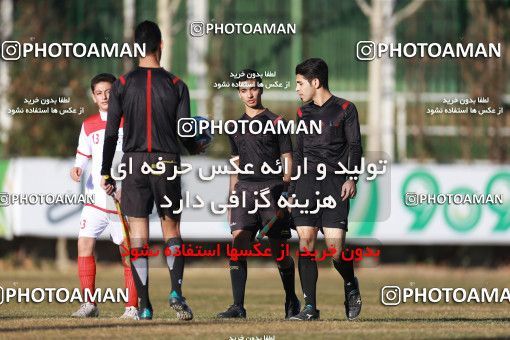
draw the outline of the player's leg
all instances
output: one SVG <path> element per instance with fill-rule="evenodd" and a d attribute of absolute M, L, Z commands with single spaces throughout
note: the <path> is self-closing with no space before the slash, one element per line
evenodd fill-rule
<path fill-rule="evenodd" d="M 99 311 L 94 301 L 89 301 L 86 291 L 89 291 L 93 296 L 95 289 L 96 263 L 93 252 L 95 243 L 95 238 L 89 237 L 80 237 L 78 240 L 78 274 L 80 282 L 80 288 L 85 301 L 76 312 L 72 314 L 72 317 L 96 317 L 99 315 Z"/>
<path fill-rule="evenodd" d="M 285 318 L 287 319 L 298 314 L 300 310 L 300 303 L 295 293 L 295 266 L 293 258 L 288 255 L 281 257 L 282 249 L 286 248 L 287 240 L 283 238 L 273 238 L 269 237 L 269 242 L 273 258 L 276 262 L 282 283 L 286 294 L 285 301 Z"/>
<path fill-rule="evenodd" d="M 332 209 L 323 209 L 321 224 L 323 228 L 327 245 L 332 246 L 337 250 L 333 259 L 333 264 L 335 268 L 342 277 L 344 281 L 345 295 L 345 301 L 344 301 L 346 317 L 351 321 L 360 315 L 362 303 L 358 281 L 354 274 L 353 261 L 344 261 L 341 256 L 345 240 L 348 227 L 349 199 L 345 200 L 341 200 L 339 192 L 345 182 L 344 177 L 331 175 L 326 177 L 322 182 L 320 192 L 325 195 L 329 195 L 336 198 L 336 207 Z"/>
<path fill-rule="evenodd" d="M 94 237 L 80 237 L 78 240 L 78 269 L 81 289 L 83 293 L 87 288 L 93 295 L 95 288 L 96 264 L 94 255 L 94 251 L 96 240 Z"/>
<path fill-rule="evenodd" d="M 345 298 L 344 303 L 346 316 L 350 321 L 358 317 L 361 311 L 362 304 L 358 280 L 357 279 L 354 274 L 354 260 L 344 260 L 341 255 L 344 248 L 346 233 L 344 229 L 333 227 L 323 227 L 326 246 L 335 248 L 335 254 L 332 260 L 334 267 L 344 280 Z"/>
<path fill-rule="evenodd" d="M 148 218 L 140 217 L 128 217 L 130 237 L 131 249 L 134 250 L 130 256 L 131 268 L 132 274 L 136 288 L 139 302 L 139 315 L 140 319 L 152 319 L 152 306 L 149 297 L 149 275 L 148 256 L 133 256 L 133 253 L 141 254 L 144 246 L 148 245 L 149 229 L 149 223 Z"/>
<path fill-rule="evenodd" d="M 232 257 L 229 262 L 234 304 L 238 306 L 244 307 L 245 290 L 247 278 L 247 259 L 244 257 L 240 257 L 236 259 Z M 235 230 L 232 234 L 233 239 L 232 244 L 233 249 L 242 250 L 248 250 L 250 247 L 251 240 L 253 236 L 253 232 L 246 230 Z"/>
<path fill-rule="evenodd" d="M 123 315 L 119 318 L 138 320 L 138 295 L 132 273 L 131 265 L 129 259 L 129 250 L 128 243 L 124 239 L 123 225 L 118 216 L 111 214 L 109 217 L 109 222 L 111 229 L 111 233 L 110 237 L 115 244 L 119 245 L 119 251 L 121 256 L 124 275 L 124 279 L 125 287 L 128 292 L 128 300 L 125 305 L 125 309 Z M 124 258 L 125 255 L 128 258 Z"/>
<path fill-rule="evenodd" d="M 335 253 L 332 259 L 332 262 L 335 268 L 343 279 L 346 285 L 352 285 L 354 281 L 354 274 L 353 261 L 347 261 L 343 259 L 341 255 L 344 248 L 345 238 L 346 234 L 345 230 L 337 228 L 332 228 L 327 227 L 323 228 L 325 237 L 326 247 L 335 249 Z"/>
<path fill-rule="evenodd" d="M 94 295 L 95 287 L 96 267 L 96 263 L 94 255 L 94 251 L 96 239 L 106 227 L 107 223 L 104 219 L 104 213 L 92 207 L 85 206 L 81 213 L 80 223 L 80 228 L 78 242 L 78 272 L 82 294 L 84 298 L 84 302 L 76 312 L 71 315 L 74 317 L 98 317 L 99 311 L 94 301 L 89 300 L 87 292 L 90 292 L 90 296 Z"/>
<path fill-rule="evenodd" d="M 289 319 L 292 320 L 316 320 L 320 318 L 320 313 L 316 306 L 316 288 L 318 276 L 318 270 L 317 263 L 314 256 L 309 253 L 315 251 L 315 245 L 317 237 L 318 228 L 311 226 L 298 226 L 296 227 L 299 237 L 299 252 L 298 267 L 300 279 L 305 301 L 305 307 L 299 314 Z"/>
<path fill-rule="evenodd" d="M 314 256 L 309 253 L 315 251 L 315 244 L 317 237 L 318 229 L 318 224 L 320 221 L 320 214 L 310 214 L 301 208 L 292 208 L 292 216 L 299 238 L 299 248 L 298 269 L 302 290 L 304 295 L 305 305 L 302 311 L 297 315 L 291 318 L 291 320 L 316 320 L 320 318 L 320 312 L 316 307 L 316 288 L 318 276 L 318 268 Z M 296 184 L 296 199 L 302 202 L 307 200 L 311 203 L 305 208 L 309 211 L 315 211 L 317 198 L 316 193 L 320 185 L 313 174 L 309 174 L 301 176 Z"/>
<path fill-rule="evenodd" d="M 162 232 L 166 245 L 166 261 L 170 275 L 171 287 L 171 291 L 168 298 L 170 306 L 176 313 L 178 319 L 183 320 L 193 320 L 193 314 L 182 293 L 182 286 L 185 263 L 185 257 L 181 255 L 173 255 L 182 248 L 183 242 L 180 231 L 180 212 L 177 212 L 182 203 L 181 186 L 181 179 L 179 175 L 171 181 L 166 178 L 175 176 L 176 167 L 179 163 L 176 155 L 165 153 L 152 153 L 148 155 L 149 164 L 155 164 L 162 161 L 165 166 L 164 173 L 160 175 L 149 175 L 150 187 L 161 223 Z M 161 207 L 168 203 L 168 199 L 172 203 L 170 207 Z"/>
<path fill-rule="evenodd" d="M 236 185 L 234 194 L 241 202 L 241 196 L 245 196 L 245 204 L 230 209 L 230 218 L 229 222 L 232 235 L 232 248 L 239 251 L 243 250 L 247 250 L 251 248 L 251 243 L 260 223 L 258 214 L 250 214 L 249 211 L 254 208 L 255 200 L 254 191 L 259 190 L 259 185 L 247 182 L 239 181 Z M 225 311 L 216 316 L 220 318 L 246 318 L 246 312 L 244 305 L 245 290 L 247 278 L 247 261 L 245 257 L 240 257 L 236 258 L 232 257 L 229 260 L 229 265 L 232 291 L 234 303 Z"/>
<path fill-rule="evenodd" d="M 132 163 L 133 172 L 127 174 L 122 183 L 122 191 L 121 206 L 123 214 L 128 216 L 131 251 L 130 259 L 132 274 L 136 288 L 139 302 L 139 319 L 146 320 L 152 319 L 153 312 L 149 297 L 149 269 L 147 256 L 132 256 L 135 254 L 142 254 L 144 246 L 148 246 L 149 232 L 149 222 L 148 217 L 152 210 L 154 203 L 154 198 L 150 186 L 148 176 L 144 174 L 140 170 L 147 154 L 141 153 L 124 153 L 122 160 L 123 164 Z"/>
<path fill-rule="evenodd" d="M 285 253 L 287 241 L 291 236 L 290 226 L 292 219 L 289 212 L 281 210 L 278 206 L 277 201 L 281 196 L 283 189 L 283 184 L 278 183 L 275 185 L 271 186 L 270 207 L 259 210 L 260 220 L 266 223 L 274 218 L 276 211 L 280 214 L 278 219 L 275 222 L 272 227 L 267 233 L 271 250 L 272 256 L 277 265 L 282 282 L 286 297 L 284 306 L 285 314 L 285 318 L 287 319 L 296 315 L 300 312 L 300 303 L 295 293 L 295 267 L 293 258 Z"/>
<path fill-rule="evenodd" d="M 180 216 L 173 216 L 172 218 L 163 215 L 161 218 L 161 223 L 163 236 L 166 241 L 166 247 L 168 247 L 168 251 L 166 257 L 166 261 L 170 275 L 171 287 L 171 291 L 169 295 L 169 304 L 176 312 L 178 319 L 183 320 L 193 320 L 193 314 L 191 309 L 188 305 L 182 293 L 182 285 L 185 261 L 185 257 L 181 255 L 175 256 L 174 254 L 179 254 L 183 243 L 180 232 Z"/>
<path fill-rule="evenodd" d="M 325 238 L 326 247 L 335 249 L 335 253 L 332 258 L 332 261 L 335 268 L 344 280 L 344 282 L 348 283 L 352 283 L 354 279 L 353 261 L 347 261 L 343 260 L 341 254 L 344 249 L 346 231 L 342 229 L 337 228 L 323 227 Z"/>
<path fill-rule="evenodd" d="M 171 281 L 171 295 L 179 297 L 182 296 L 182 283 L 185 259 L 184 256 L 174 256 L 178 251 L 180 254 L 180 248 L 182 247 L 183 241 L 180 234 L 180 221 L 166 216 L 161 217 L 161 222 L 163 237 L 169 250 L 169 256 L 166 256 L 166 262 L 169 270 Z"/>
<path fill-rule="evenodd" d="M 126 265 L 126 261 L 122 261 L 123 267 L 125 288 L 127 289 L 128 293 L 128 300 L 125 306 L 125 310 L 123 314 L 120 318 L 123 319 L 129 319 L 138 320 L 138 296 L 136 287 L 133 276 L 131 265 Z M 126 251 L 124 248 L 119 246 L 120 254 L 124 254 Z"/>
<path fill-rule="evenodd" d="M 231 258 L 229 262 L 230 273 L 233 298 L 233 303 L 226 311 L 222 312 L 217 315 L 220 318 L 246 318 L 246 311 L 244 307 L 245 290 L 247 278 L 247 261 L 245 257 L 240 257 L 238 258 Z M 241 228 L 232 231 L 232 248 L 238 251 L 250 249 L 251 242 L 253 235 L 252 231 Z"/>

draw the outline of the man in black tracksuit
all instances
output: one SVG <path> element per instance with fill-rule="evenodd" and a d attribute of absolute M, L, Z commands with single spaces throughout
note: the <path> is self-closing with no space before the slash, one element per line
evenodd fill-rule
<path fill-rule="evenodd" d="M 285 256 L 280 259 L 281 248 L 286 246 L 286 241 L 290 236 L 290 215 L 287 210 L 278 209 L 277 201 L 282 196 L 286 196 L 290 179 L 292 167 L 292 146 L 289 134 L 279 134 L 269 133 L 251 134 L 249 129 L 244 133 L 240 132 L 239 126 L 236 134 L 230 135 L 231 156 L 237 159 L 236 163 L 243 170 L 247 164 L 253 165 L 253 174 L 230 175 L 230 194 L 238 196 L 240 202 L 243 192 L 246 197 L 246 205 L 233 208 L 229 211 L 229 222 L 233 239 L 233 249 L 246 250 L 250 248 L 250 243 L 259 229 L 280 213 L 279 217 L 267 234 L 273 257 L 277 262 L 278 268 L 286 295 L 285 304 L 285 318 L 289 318 L 299 313 L 300 304 L 295 292 L 295 273 L 294 262 L 291 256 Z M 275 125 L 283 121 L 282 117 L 275 114 L 263 107 L 261 99 L 263 90 L 261 79 L 254 70 L 243 70 L 241 74 L 245 74 L 239 80 L 239 96 L 245 107 L 245 112 L 236 123 L 247 122 L 251 124 L 259 123 L 263 128 L 268 124 Z M 247 262 L 245 257 L 230 260 L 230 271 L 234 304 L 225 311 L 218 314 L 218 318 L 246 318 L 246 311 L 244 307 L 244 299 L 247 276 Z M 261 198 L 254 193 L 268 192 L 267 197 L 270 207 L 260 208 L 254 213 L 249 212 L 255 208 L 255 199 L 262 203 Z M 261 173 L 264 162 L 273 169 L 277 169 L 277 162 L 282 162 L 282 173 Z M 286 171 L 283 166 L 285 162 L 289 165 Z"/>
<path fill-rule="evenodd" d="M 166 178 L 174 174 L 174 166 L 180 166 L 180 155 L 177 131 L 178 119 L 190 117 L 190 104 L 188 88 L 182 80 L 160 67 L 162 43 L 159 27 L 153 22 L 145 21 L 137 26 L 135 33 L 135 43 L 145 44 L 146 56 L 139 59 L 139 66 L 127 74 L 122 76 L 113 84 L 110 95 L 101 174 L 103 175 L 102 186 L 109 194 L 115 189 L 115 183 L 111 177 L 111 168 L 120 121 L 124 116 L 123 157 L 122 163 L 127 164 L 132 161 L 132 174 L 128 173 L 123 182 L 121 205 L 123 213 L 129 218 L 131 247 L 141 251 L 148 241 L 149 224 L 148 218 L 155 202 L 161 221 L 163 236 L 173 254 L 183 243 L 180 234 L 180 214 L 175 214 L 172 208 L 161 208 L 161 203 L 167 203 L 165 196 L 172 202 L 172 207 L 178 206 L 181 198 L 181 183 L 179 175 L 174 181 Z M 177 312 L 177 318 L 184 320 L 191 320 L 193 315 L 182 294 L 181 288 L 184 268 L 184 257 L 168 255 L 166 259 L 170 274 L 172 288 L 169 297 L 170 306 Z M 148 291 L 148 256 L 140 256 L 132 262 L 132 270 L 140 300 L 139 319 L 152 319 L 152 311 Z M 159 160 L 165 164 L 165 172 L 161 174 L 142 174 L 141 169 L 144 162 L 153 167 Z M 180 138 L 190 152 L 200 151 L 200 146 L 195 144 L 193 138 Z"/>
<path fill-rule="evenodd" d="M 308 252 L 314 250 L 319 228 L 324 232 L 327 247 L 334 247 L 336 251 L 333 257 L 333 265 L 344 280 L 345 296 L 345 312 L 349 320 L 355 319 L 361 311 L 361 299 L 358 282 L 354 275 L 353 261 L 344 261 L 341 257 L 348 225 L 349 199 L 354 197 L 356 192 L 356 181 L 334 172 L 341 169 L 339 162 L 350 170 L 361 165 L 362 150 L 360 128 L 356 107 L 347 100 L 333 96 L 328 88 L 328 67 L 322 59 L 311 58 L 296 66 L 296 91 L 305 104 L 298 111 L 298 121 L 303 120 L 308 126 L 312 120 L 321 124 L 322 130 L 320 134 L 298 134 L 294 158 L 294 168 L 301 167 L 301 176 L 291 184 L 289 195 L 296 194 L 296 199 L 302 202 L 308 199 L 310 203 L 304 212 L 302 208 L 292 208 L 292 214 L 300 240 L 300 255 L 298 264 L 301 283 L 305 299 L 305 306 L 302 312 L 291 319 L 296 320 L 319 320 L 319 312 L 316 308 L 316 285 L 318 274 L 316 259 Z M 328 196 L 333 197 L 337 205 L 333 208 L 322 207 L 315 213 L 306 214 L 306 211 L 317 211 L 317 199 L 321 200 Z M 317 181 L 319 173 L 316 168 L 319 164 L 326 169 L 326 178 Z M 303 175 L 304 158 L 307 158 L 307 174 Z"/>

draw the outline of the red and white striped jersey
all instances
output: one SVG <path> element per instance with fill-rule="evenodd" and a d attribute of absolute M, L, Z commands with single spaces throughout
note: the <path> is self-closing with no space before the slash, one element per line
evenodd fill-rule
<path fill-rule="evenodd" d="M 90 159 L 92 162 L 89 175 L 86 181 L 86 195 L 94 195 L 95 204 L 91 205 L 97 209 L 113 213 L 117 212 L 106 208 L 112 206 L 112 204 L 107 204 L 107 200 L 111 199 L 100 186 L 101 174 L 100 176 L 103 154 L 103 148 L 106 125 L 107 112 L 101 112 L 86 118 L 83 123 L 81 128 L 75 162 L 75 167 L 79 167 L 83 170 L 82 175 L 82 181 Z M 116 147 L 116 153 L 121 156 L 122 150 L 123 126 L 123 121 L 121 121 L 119 132 L 119 136 Z"/>

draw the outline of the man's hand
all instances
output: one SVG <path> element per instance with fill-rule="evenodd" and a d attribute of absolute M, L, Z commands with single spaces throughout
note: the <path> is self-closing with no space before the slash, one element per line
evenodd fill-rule
<path fill-rule="evenodd" d="M 82 174 L 82 169 L 79 167 L 73 167 L 70 172 L 70 175 L 73 181 L 74 180 L 76 182 L 80 182 L 80 178 Z"/>
<path fill-rule="evenodd" d="M 101 187 L 105 190 L 108 195 L 112 195 L 113 192 L 114 194 L 116 187 L 115 180 L 109 176 L 107 175 L 101 177 Z"/>
<path fill-rule="evenodd" d="M 195 149 L 193 150 L 193 154 L 195 155 L 204 153 L 208 147 L 210 143 L 208 143 L 204 141 L 200 142 L 197 142 L 196 145 Z"/>
<path fill-rule="evenodd" d="M 344 201 L 349 198 L 353 198 L 356 194 L 356 183 L 352 180 L 347 180 L 342 186 L 341 191 L 341 195 L 342 201 Z"/>
<path fill-rule="evenodd" d="M 116 190 L 114 194 L 114 198 L 119 202 L 121 201 L 121 189 L 117 189 L 119 190 Z"/>
<path fill-rule="evenodd" d="M 292 195 L 289 195 L 289 191 L 290 183 L 289 181 L 285 181 L 285 177 L 283 183 L 283 187 L 281 195 L 282 196 L 286 199 L 285 200 L 291 204 L 292 204 L 293 200 Z M 288 207 L 287 206 L 287 210 L 288 210 L 290 214 L 292 208 Z M 283 208 L 282 210 L 284 210 Z"/>
<path fill-rule="evenodd" d="M 287 200 L 290 206 L 291 205 L 292 205 L 294 201 L 294 197 L 291 196 L 293 195 L 289 195 L 289 197 L 287 197 Z M 291 213 L 291 209 L 292 209 L 289 205 L 288 209 L 288 212 Z"/>

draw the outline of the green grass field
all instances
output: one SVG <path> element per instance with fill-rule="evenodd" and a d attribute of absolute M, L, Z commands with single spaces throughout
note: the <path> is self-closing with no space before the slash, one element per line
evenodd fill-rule
<path fill-rule="evenodd" d="M 141 336 L 148 338 L 171 338 L 227 339 L 231 337 L 261 339 L 264 335 L 273 336 L 277 339 L 289 338 L 388 338 L 472 338 L 510 336 L 510 303 L 406 304 L 394 307 L 383 306 L 380 301 L 380 289 L 386 285 L 399 285 L 403 287 L 509 287 L 510 268 L 486 269 L 457 269 L 417 265 L 413 266 L 382 266 L 357 270 L 362 290 L 363 308 L 360 320 L 353 322 L 346 321 L 343 310 L 343 288 L 338 275 L 333 269 L 320 269 L 318 288 L 318 306 L 321 311 L 321 322 L 292 322 L 283 320 L 283 292 L 276 268 L 249 268 L 246 302 L 248 317 L 246 321 L 221 321 L 213 319 L 215 314 L 231 304 L 230 279 L 226 268 L 187 268 L 185 274 L 184 293 L 195 314 L 195 319 L 188 323 L 176 321 L 174 312 L 168 307 L 166 299 L 169 289 L 168 270 L 161 268 L 150 269 L 151 298 L 155 312 L 155 320 L 133 322 L 116 319 L 124 309 L 122 304 L 100 304 L 100 319 L 73 320 L 69 316 L 79 304 L 40 303 L 21 304 L 13 303 L 0 305 L 0 338 L 25 338 L 29 337 L 48 338 L 130 338 Z M 72 288 L 78 285 L 78 280 L 74 272 L 61 273 L 51 270 L 4 270 L 0 275 L 0 285 L 4 287 L 65 287 Z M 122 271 L 120 266 L 98 266 L 97 286 L 103 288 L 123 286 Z M 296 283 L 300 294 L 299 282 L 296 276 Z"/>

